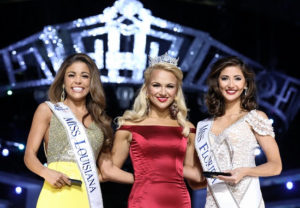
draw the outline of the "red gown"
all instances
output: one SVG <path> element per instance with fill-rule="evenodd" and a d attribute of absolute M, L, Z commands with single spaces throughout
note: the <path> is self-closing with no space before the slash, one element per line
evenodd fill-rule
<path fill-rule="evenodd" d="M 149 125 L 145 126 L 129 125 L 119 127 L 119 130 L 126 130 L 132 132 L 132 140 L 130 146 L 130 155 L 134 170 L 135 181 L 132 188 L 128 202 L 128 208 L 191 208 L 191 203 L 189 193 L 183 179 L 183 161 L 184 161 L 187 144 L 187 139 L 181 133 L 182 127 Z M 195 129 L 191 129 L 191 132 L 195 133 Z"/>

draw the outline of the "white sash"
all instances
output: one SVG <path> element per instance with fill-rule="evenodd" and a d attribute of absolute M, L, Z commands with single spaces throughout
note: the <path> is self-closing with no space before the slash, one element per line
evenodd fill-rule
<path fill-rule="evenodd" d="M 258 178 L 252 178 L 244 196 L 239 205 L 228 188 L 225 182 L 216 178 L 207 178 L 207 181 L 212 194 L 219 208 L 254 208 L 259 207 L 260 203 L 262 199 L 261 192 L 259 186 L 259 182 Z M 210 147 L 208 140 L 209 132 L 211 128 L 212 123 L 212 119 L 205 119 L 205 120 L 198 122 L 195 140 L 195 147 L 200 161 L 203 169 L 203 171 L 220 171 L 216 160 L 213 152 Z"/>
<path fill-rule="evenodd" d="M 67 106 L 62 103 L 53 104 L 50 102 L 46 102 L 50 108 L 55 114 L 60 121 L 66 129 L 68 135 L 69 141 L 76 157 L 76 161 L 81 173 L 81 175 L 84 180 L 86 188 L 88 195 L 89 203 L 91 208 L 103 208 L 102 196 L 98 177 L 98 173 L 94 156 L 93 152 L 90 145 L 84 128 L 82 124 L 75 117 L 72 112 Z"/>

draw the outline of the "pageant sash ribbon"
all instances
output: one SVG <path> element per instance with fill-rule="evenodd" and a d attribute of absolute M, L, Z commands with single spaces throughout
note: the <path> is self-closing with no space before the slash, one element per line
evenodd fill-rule
<path fill-rule="evenodd" d="M 206 119 L 206 120 L 198 122 L 195 140 L 195 147 L 200 161 L 203 169 L 203 171 L 220 171 L 214 158 L 213 152 L 211 150 L 210 145 L 208 141 L 208 135 L 212 124 L 212 120 Z M 224 181 L 222 181 L 216 178 L 207 178 L 208 185 L 219 208 L 238 208 L 238 204 L 228 189 Z"/>
<path fill-rule="evenodd" d="M 259 207 L 262 199 L 258 178 L 252 178 L 248 187 L 239 205 L 237 201 L 236 201 L 234 197 L 228 188 L 225 182 L 216 178 L 207 178 L 207 181 L 212 194 L 219 208 L 254 208 Z M 208 140 L 209 132 L 211 128 L 212 123 L 212 119 L 205 119 L 205 120 L 198 122 L 195 140 L 195 147 L 200 161 L 203 169 L 203 171 L 215 171 L 219 172 L 220 170 L 218 166 L 213 152 L 210 147 L 210 144 Z"/>
<path fill-rule="evenodd" d="M 103 208 L 103 204 L 102 197 L 96 164 L 91 146 L 89 143 L 83 124 L 76 119 L 71 110 L 67 106 L 62 103 L 58 103 L 54 104 L 50 102 L 46 102 L 50 108 L 55 114 L 59 120 L 63 125 L 66 129 L 69 140 L 73 150 L 76 157 L 76 161 L 81 173 L 82 177 L 84 180 L 86 188 L 88 195 L 89 203 L 91 208 Z"/>

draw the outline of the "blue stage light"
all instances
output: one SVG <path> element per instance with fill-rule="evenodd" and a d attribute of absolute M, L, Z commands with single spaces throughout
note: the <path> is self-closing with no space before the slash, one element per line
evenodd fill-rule
<path fill-rule="evenodd" d="M 21 194 L 22 192 L 22 188 L 18 186 L 15 188 L 15 193 L 17 194 Z"/>
<path fill-rule="evenodd" d="M 288 190 L 292 190 L 294 186 L 293 182 L 289 181 L 287 182 L 286 183 L 286 187 Z"/>
<path fill-rule="evenodd" d="M 260 148 L 256 148 L 254 151 L 254 155 L 257 156 L 261 154 L 261 149 Z"/>
<path fill-rule="evenodd" d="M 5 148 L 2 150 L 2 156 L 7 157 L 9 154 L 9 150 Z"/>

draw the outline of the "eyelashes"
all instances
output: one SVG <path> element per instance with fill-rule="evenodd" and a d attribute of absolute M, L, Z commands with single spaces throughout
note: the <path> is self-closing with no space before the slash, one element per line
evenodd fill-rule
<path fill-rule="evenodd" d="M 175 87 L 175 85 L 167 85 L 166 87 L 170 89 L 176 88 Z M 151 84 L 153 85 L 151 86 L 156 88 L 157 87 L 161 87 L 161 85 L 159 84 Z"/>
<path fill-rule="evenodd" d="M 220 79 L 223 81 L 229 80 L 229 77 L 221 77 Z M 238 81 L 242 80 L 242 77 L 234 77 L 234 80 Z"/>
<path fill-rule="evenodd" d="M 83 78 L 88 79 L 91 77 L 89 75 L 85 74 L 84 74 L 80 76 Z M 75 76 L 75 74 L 71 73 L 66 76 L 70 78 L 76 77 Z"/>

